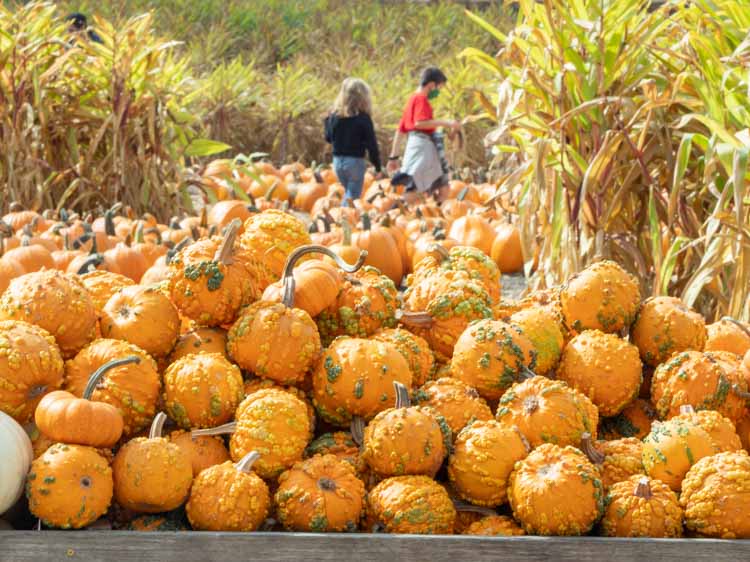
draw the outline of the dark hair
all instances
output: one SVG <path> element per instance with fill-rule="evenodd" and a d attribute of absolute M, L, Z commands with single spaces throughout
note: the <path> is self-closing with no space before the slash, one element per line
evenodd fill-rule
<path fill-rule="evenodd" d="M 85 29 L 87 26 L 87 19 L 85 15 L 79 12 L 75 12 L 70 14 L 65 17 L 65 21 L 70 21 L 73 28 L 81 30 Z"/>
<path fill-rule="evenodd" d="M 429 67 L 422 71 L 420 82 L 420 86 L 424 86 L 431 82 L 433 82 L 437 85 L 443 84 L 447 82 L 447 78 L 443 72 L 439 68 L 435 67 Z"/>

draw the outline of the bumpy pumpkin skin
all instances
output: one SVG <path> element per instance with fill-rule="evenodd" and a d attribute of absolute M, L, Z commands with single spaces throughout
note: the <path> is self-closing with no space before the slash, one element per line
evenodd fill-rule
<path fill-rule="evenodd" d="M 96 310 L 98 315 L 100 315 L 109 299 L 120 289 L 135 285 L 133 280 L 123 275 L 103 270 L 94 270 L 79 277 L 81 282 L 87 290 Z"/>
<path fill-rule="evenodd" d="M 512 315 L 509 321 L 520 328 L 526 337 L 531 341 L 533 348 L 536 352 L 535 371 L 538 375 L 546 375 L 554 370 L 558 365 L 565 343 L 564 332 L 558 313 L 550 306 L 536 305 L 520 310 Z"/>
<path fill-rule="evenodd" d="M 702 316 L 685 305 L 679 298 L 662 296 L 649 298 L 640 305 L 637 317 L 631 332 L 631 340 L 639 349 L 641 357 L 646 364 L 654 366 L 664 362 L 675 353 L 690 350 L 702 351 L 705 345 L 707 334 L 704 320 Z"/>
<path fill-rule="evenodd" d="M 270 511 L 271 501 L 269 490 L 265 482 L 254 472 L 241 472 L 232 462 L 228 461 L 206 469 L 199 474 L 194 481 L 186 507 L 186 512 L 192 527 L 197 530 L 239 532 L 257 530 L 267 517 Z"/>
<path fill-rule="evenodd" d="M 607 334 L 597 330 L 586 330 L 573 338 L 564 349 L 556 377 L 587 396 L 597 407 L 601 416 L 615 416 L 638 396 L 642 380 L 642 365 L 637 348 L 612 334 Z"/>
<path fill-rule="evenodd" d="M 700 427 L 709 434 L 718 452 L 727 452 L 739 450 L 743 448 L 741 440 L 736 431 L 733 423 L 727 418 L 723 416 L 718 412 L 713 410 L 703 410 L 696 412 L 687 412 L 681 414 L 675 418 L 688 421 Z"/>
<path fill-rule="evenodd" d="M 357 476 L 352 465 L 333 455 L 316 455 L 306 460 L 296 463 L 293 467 L 280 475 L 278 488 L 275 497 L 278 518 L 287 530 L 307 532 L 353 532 L 357 530 L 364 511 L 365 501 L 365 486 Z"/>
<path fill-rule="evenodd" d="M 617 416 L 609 418 L 602 419 L 600 425 L 599 432 L 602 439 L 611 440 L 632 437 L 639 439 L 643 439 L 650 432 L 652 423 L 656 418 L 656 412 L 652 405 L 646 400 L 638 398 L 625 407 Z"/>
<path fill-rule="evenodd" d="M 474 422 L 462 430 L 455 441 L 454 448 L 449 460 L 448 473 L 451 484 L 461 498 L 476 505 L 494 507 L 503 504 L 507 498 L 507 482 L 516 462 L 526 457 L 530 447 L 519 431 L 504 426 L 493 420 Z"/>
<path fill-rule="evenodd" d="M 226 340 L 227 338 L 226 331 L 220 328 L 197 328 L 180 335 L 169 357 L 170 364 L 187 355 L 198 353 L 219 353 L 226 357 Z"/>
<path fill-rule="evenodd" d="M 487 516 L 474 511 L 457 510 L 454 525 L 454 534 L 465 534 L 469 527 Z"/>
<path fill-rule="evenodd" d="M 303 379 L 313 366 L 321 351 L 320 337 L 315 323 L 306 311 L 298 308 L 289 308 L 283 304 L 258 301 L 243 310 L 237 320 L 228 332 L 227 341 L 227 350 L 230 356 L 240 367 L 257 375 L 284 384 L 294 384 Z"/>
<path fill-rule="evenodd" d="M 683 480 L 690 467 L 703 457 L 714 455 L 718 451 L 711 437 L 700 427 L 691 422 L 681 419 L 673 418 L 664 422 L 654 422 L 651 432 L 643 441 L 643 465 L 648 476 L 660 480 L 670 486 L 672 490 L 679 491 Z"/>
<path fill-rule="evenodd" d="M 682 519 L 683 513 L 676 494 L 665 484 L 659 480 L 647 479 L 650 496 L 645 498 L 635 495 L 635 491 L 644 476 L 635 475 L 630 478 L 615 484 L 609 489 L 605 512 L 601 522 L 602 535 L 610 537 L 677 538 L 682 537 Z"/>
<path fill-rule="evenodd" d="M 681 406 L 690 405 L 696 410 L 709 409 L 716 410 L 735 423 L 746 414 L 745 399 L 733 392 L 732 385 L 737 385 L 742 390 L 746 390 L 747 384 L 739 370 L 737 362 L 729 363 L 721 357 L 719 352 L 686 351 L 675 355 L 667 362 L 660 365 L 654 372 L 651 389 L 652 400 L 659 416 L 664 420 L 679 415 Z"/>
<path fill-rule="evenodd" d="M 353 440 L 350 432 L 340 431 L 330 433 L 326 433 L 313 440 L 308 446 L 305 451 L 305 458 L 310 458 L 316 455 L 333 455 L 340 459 L 348 462 L 352 465 L 355 465 L 359 454 L 359 447 Z"/>
<path fill-rule="evenodd" d="M 453 534 L 456 511 L 450 497 L 443 486 L 426 476 L 419 476 L 398 476 L 384 480 L 372 489 L 368 494 L 366 530 L 370 530 L 373 524 L 381 524 L 387 533 L 412 534 Z"/>
<path fill-rule="evenodd" d="M 95 338 L 97 317 L 96 309 L 86 289 L 75 276 L 64 274 L 56 270 L 45 270 L 23 275 L 12 280 L 0 299 L 0 320 L 19 320 L 40 326 L 54 337 L 63 357 L 68 358 L 73 356 L 87 344 Z"/>
<path fill-rule="evenodd" d="M 257 451 L 261 456 L 253 466 L 253 470 L 264 479 L 272 479 L 301 459 L 310 436 L 310 422 L 305 404 L 291 393 L 275 389 L 259 390 L 246 397 L 237 408 L 235 415 L 237 426 L 230 440 L 230 452 L 232 459 L 236 462 L 252 451 Z"/>
<path fill-rule="evenodd" d="M 313 401 L 317 411 L 323 419 L 337 426 L 347 426 L 353 416 L 360 416 L 369 421 L 379 412 L 389 408 L 395 401 L 393 382 L 399 382 L 408 388 L 411 388 L 412 374 L 405 359 L 394 346 L 379 341 L 345 337 L 340 337 L 325 351 L 313 374 Z"/>
<path fill-rule="evenodd" d="M 253 255 L 256 260 L 264 262 L 273 275 L 274 280 L 278 279 L 281 275 L 287 258 L 292 251 L 300 246 L 311 244 L 311 239 L 303 222 L 290 214 L 274 209 L 269 209 L 252 216 L 243 223 L 244 230 L 240 238 L 240 244 Z M 265 289 L 264 285 L 261 290 Z"/>
<path fill-rule="evenodd" d="M 474 388 L 452 377 L 441 377 L 424 385 L 414 393 L 413 399 L 416 403 L 430 407 L 445 419 L 450 429 L 454 439 L 465 426 L 474 421 L 485 421 L 493 419 L 491 410 L 485 401 Z"/>
<path fill-rule="evenodd" d="M 468 326 L 456 341 L 451 362 L 451 369 L 453 376 L 476 389 L 482 397 L 488 400 L 495 400 L 500 398 L 508 387 L 518 380 L 524 370 L 535 368 L 535 352 L 532 343 L 518 327 L 501 321 L 487 319 L 477 321 Z"/>
<path fill-rule="evenodd" d="M 219 354 L 202 353 L 186 356 L 171 364 L 164 373 L 164 403 L 169 416 L 185 429 L 213 427 L 225 423 L 232 418 L 237 407 L 244 397 L 243 381 L 240 369 Z"/>
<path fill-rule="evenodd" d="M 524 536 L 526 533 L 511 517 L 499 515 L 491 516 L 483 517 L 483 518 L 471 524 L 462 534 L 470 535 L 489 536 Z"/>
<path fill-rule="evenodd" d="M 741 356 L 750 351 L 750 325 L 744 324 L 745 330 L 734 322 L 728 320 L 722 319 L 707 326 L 707 338 L 704 349 L 706 351 L 722 351 L 734 353 Z"/>
<path fill-rule="evenodd" d="M 158 513 L 172 510 L 183 504 L 188 496 L 193 479 L 193 473 L 191 460 L 185 451 L 177 445 L 162 437 L 150 438 L 137 437 L 129 441 L 119 449 L 112 464 L 114 480 L 114 496 L 118 504 L 124 508 L 143 513 Z"/>
<path fill-rule="evenodd" d="M 171 514 L 158 514 L 154 515 L 143 515 L 131 520 L 124 529 L 130 531 L 149 532 L 171 532 L 188 530 L 187 526 L 181 522 L 177 517 L 172 517 Z"/>
<path fill-rule="evenodd" d="M 177 310 L 167 297 L 156 288 L 137 285 L 123 288 L 113 295 L 104 307 L 100 323 L 102 335 L 107 338 L 126 340 L 136 345 L 154 357 L 164 357 L 171 351 L 179 335 L 180 321 Z"/>
<path fill-rule="evenodd" d="M 546 442 L 563 446 L 568 445 L 579 446 L 584 433 L 589 433 L 595 440 L 598 421 L 598 411 L 588 398 L 561 381 L 556 381 L 537 376 L 515 384 L 507 391 L 500 400 L 496 414 L 496 420 L 506 427 L 517 427 L 534 448 Z"/>
<path fill-rule="evenodd" d="M 106 513 L 113 495 L 113 484 L 112 471 L 106 459 L 93 448 L 78 445 L 54 444 L 33 462 L 27 478 L 27 494 L 30 512 L 48 526 L 66 529 L 75 529 L 87 526 Z"/>
<path fill-rule="evenodd" d="M 189 431 L 177 430 L 169 433 L 169 440 L 183 450 L 190 460 L 194 478 L 203 470 L 209 467 L 224 463 L 230 459 L 228 451 L 223 441 L 220 437 L 212 436 L 200 436 L 192 437 Z"/>
<path fill-rule="evenodd" d="M 597 470 L 579 450 L 573 447 L 562 447 L 548 443 L 538 446 L 523 460 L 519 461 L 510 476 L 508 486 L 508 496 L 514 516 L 528 534 L 541 535 L 581 535 L 587 533 L 601 516 L 604 506 L 603 488 Z"/>
<path fill-rule="evenodd" d="M 404 408 L 395 407 L 378 413 L 365 428 L 361 458 L 369 466 L 373 473 L 382 478 L 394 476 L 421 474 L 434 477 L 446 457 L 451 440 L 450 430 L 444 420 L 427 407 L 411 406 Z"/>
<path fill-rule="evenodd" d="M 133 355 L 140 358 L 140 363 L 120 366 L 109 370 L 94 391 L 91 400 L 109 403 L 122 413 L 124 425 L 123 436 L 130 436 L 145 428 L 154 417 L 160 389 L 160 378 L 156 364 L 151 357 L 137 346 L 121 340 L 99 339 L 80 351 L 76 356 L 65 363 L 65 381 L 64 388 L 76 396 L 81 397 L 91 374 L 103 365 L 115 359 L 125 358 Z"/>
<path fill-rule="evenodd" d="M 386 329 L 380 330 L 374 334 L 373 339 L 394 345 L 405 358 L 412 373 L 412 384 L 415 386 L 421 386 L 433 377 L 436 368 L 435 357 L 428 344 L 424 339 L 402 328 L 396 328 L 394 329 Z"/>
<path fill-rule="evenodd" d="M 608 489 L 613 485 L 638 475 L 646 475 L 642 460 L 643 444 L 638 438 L 623 438 L 618 440 L 608 441 L 598 441 L 595 448 L 604 455 L 604 462 L 598 466 L 604 488 Z"/>
<path fill-rule="evenodd" d="M 28 422 L 32 417 L 38 403 L 45 394 L 59 388 L 63 381 L 63 360 L 54 338 L 45 330 L 37 326 L 20 321 L 0 321 L 0 410 L 6 413 L 22 424 Z"/>
<path fill-rule="evenodd" d="M 373 266 L 364 266 L 357 272 L 345 275 L 342 287 L 335 302 L 319 314 L 316 319 L 322 341 L 326 346 L 338 336 L 345 335 L 365 338 L 384 328 L 392 328 L 396 326 L 395 312 L 398 306 L 398 292 L 393 281 Z"/>
<path fill-rule="evenodd" d="M 560 303 L 564 321 L 568 327 L 576 332 L 581 332 L 588 329 L 596 329 L 608 333 L 616 333 L 630 326 L 635 317 L 640 299 L 640 292 L 637 280 L 615 262 L 605 260 L 593 264 L 578 274 L 569 279 L 560 292 Z"/>
<path fill-rule="evenodd" d="M 688 529 L 702 536 L 727 539 L 743 539 L 750 538 L 750 519 L 747 514 L 750 510 L 750 458 L 745 450 L 722 453 L 699 460 L 688 472 L 684 479 L 680 501 L 685 513 L 685 524 Z"/>
<path fill-rule="evenodd" d="M 307 408 L 311 432 L 311 437 L 314 433 L 316 424 L 316 414 L 315 409 L 310 399 L 303 389 L 293 386 L 282 386 L 273 381 L 266 379 L 254 377 L 250 377 L 245 380 L 244 385 L 244 395 L 246 397 L 260 390 L 267 389 L 275 389 L 284 391 L 292 394 L 303 402 Z"/>

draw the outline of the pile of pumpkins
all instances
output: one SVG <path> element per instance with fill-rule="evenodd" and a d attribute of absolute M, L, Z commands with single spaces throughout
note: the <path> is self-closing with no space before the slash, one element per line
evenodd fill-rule
<path fill-rule="evenodd" d="M 502 299 L 500 268 L 490 249 L 435 234 L 434 225 L 473 233 L 461 217 L 446 221 L 448 201 L 422 202 L 382 211 L 367 207 L 325 206 L 311 228 L 293 209 L 251 206 L 231 200 L 216 202 L 204 215 L 165 227 L 116 207 L 98 219 L 36 215 L 20 229 L 58 228 L 54 236 L 79 242 L 79 268 L 45 266 L 11 277 L 0 298 L 0 452 L 0 514 L 25 492 L 30 512 L 47 528 L 77 529 L 105 523 L 115 529 L 164 530 L 359 532 L 497 535 L 704 536 L 750 538 L 750 413 L 750 326 L 729 318 L 711 324 L 677 299 L 665 296 L 642 299 L 637 281 L 614 261 L 597 262 L 560 286 L 515 300 Z M 142 269 L 106 253 L 117 249 L 147 260 Z M 428 245 L 412 235 L 433 237 Z"/>

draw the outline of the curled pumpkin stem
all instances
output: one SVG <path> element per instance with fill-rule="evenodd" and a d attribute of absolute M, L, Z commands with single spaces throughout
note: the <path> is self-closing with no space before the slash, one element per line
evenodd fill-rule
<path fill-rule="evenodd" d="M 215 427 L 211 428 L 201 429 L 191 431 L 191 437 L 207 436 L 211 436 L 229 434 L 236 432 L 236 422 L 231 422 Z"/>
<path fill-rule="evenodd" d="M 464 501 L 456 499 L 452 499 L 452 502 L 456 511 L 463 512 L 471 512 L 481 514 L 485 516 L 492 516 L 497 515 L 497 512 L 493 509 L 486 507 L 474 505 Z"/>
<path fill-rule="evenodd" d="M 396 393 L 396 409 L 407 408 L 411 406 L 411 402 L 408 388 L 400 382 L 394 381 L 393 383 Z"/>
<path fill-rule="evenodd" d="M 359 416 L 354 416 L 351 421 L 350 427 L 350 431 L 352 436 L 352 440 L 360 447 L 362 446 L 365 423 L 363 418 Z"/>
<path fill-rule="evenodd" d="M 140 357 L 134 355 L 124 358 L 116 359 L 104 364 L 95 371 L 89 379 L 83 393 L 83 398 L 89 400 L 100 381 L 108 371 L 118 367 L 134 363 L 138 364 L 141 360 Z"/>
<path fill-rule="evenodd" d="M 240 472 L 249 473 L 251 470 L 253 465 L 261 456 L 259 452 L 255 451 L 251 451 L 242 457 L 240 461 L 235 464 L 236 469 Z"/>
<path fill-rule="evenodd" d="M 234 264 L 233 255 L 234 243 L 241 225 L 241 221 L 238 219 L 234 219 L 227 227 L 223 240 L 214 257 L 214 261 L 218 262 L 226 266 Z"/>
<path fill-rule="evenodd" d="M 428 312 L 414 312 L 399 310 L 397 310 L 395 314 L 395 319 L 408 327 L 417 328 L 430 328 L 433 323 L 433 318 Z"/>
<path fill-rule="evenodd" d="M 149 435 L 150 439 L 158 438 L 162 436 L 163 428 L 167 418 L 166 414 L 163 412 L 158 412 L 155 417 L 150 428 Z"/>
<path fill-rule="evenodd" d="M 641 477 L 637 483 L 633 493 L 634 496 L 648 500 L 652 497 L 652 494 L 648 477 Z"/>
<path fill-rule="evenodd" d="M 288 256 L 282 275 L 282 282 L 284 289 L 282 300 L 283 304 L 289 308 L 294 307 L 294 295 L 296 284 L 293 274 L 293 270 L 298 260 L 303 256 L 310 253 L 318 253 L 323 254 L 333 259 L 339 268 L 348 273 L 353 273 L 359 270 L 364 263 L 367 256 L 367 251 L 363 250 L 361 251 L 357 261 L 353 266 L 349 264 L 329 248 L 321 245 L 305 245 L 297 248 Z"/>
<path fill-rule="evenodd" d="M 587 432 L 582 434 L 581 445 L 581 449 L 587 456 L 592 463 L 597 464 L 602 464 L 605 459 L 605 455 L 598 450 L 593 444 L 592 437 L 590 433 Z"/>
<path fill-rule="evenodd" d="M 440 244 L 434 243 L 427 248 L 431 252 L 436 252 L 444 262 L 445 261 L 450 259 L 450 254 L 448 250 Z"/>

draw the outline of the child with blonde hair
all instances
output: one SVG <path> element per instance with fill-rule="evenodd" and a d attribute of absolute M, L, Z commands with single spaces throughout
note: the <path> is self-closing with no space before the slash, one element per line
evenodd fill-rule
<path fill-rule="evenodd" d="M 351 205 L 354 199 L 358 199 L 361 195 L 367 165 L 365 159 L 366 151 L 378 174 L 382 171 L 378 145 L 371 116 L 372 106 L 370 88 L 364 81 L 356 78 L 346 78 L 343 83 L 329 115 L 325 120 L 325 138 L 333 147 L 333 160 L 334 170 L 339 180 L 345 188 L 344 205 Z"/>

